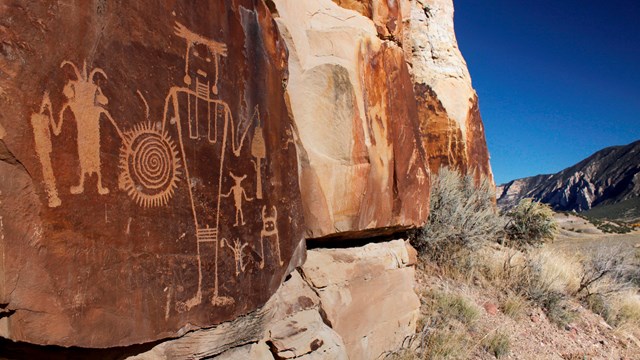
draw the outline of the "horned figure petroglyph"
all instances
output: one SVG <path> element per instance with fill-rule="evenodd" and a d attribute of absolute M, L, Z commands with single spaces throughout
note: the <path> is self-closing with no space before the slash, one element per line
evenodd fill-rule
<path fill-rule="evenodd" d="M 95 77 L 98 73 L 107 79 L 106 73 L 101 68 L 94 68 L 88 75 L 85 61 L 81 73 L 75 64 L 69 61 L 63 61 L 60 67 L 70 66 L 74 71 L 76 79 L 68 81 L 63 90 L 63 94 L 66 99 L 59 116 L 59 123 L 53 127 L 54 135 L 60 135 L 65 113 L 68 109 L 74 115 L 77 129 L 77 145 L 80 167 L 80 177 L 79 184 L 70 188 L 71 194 L 80 194 L 84 192 L 84 184 L 86 176 L 97 174 L 97 190 L 99 194 L 104 195 L 109 193 L 108 189 L 102 185 L 101 163 L 100 156 L 100 119 L 103 114 L 112 124 L 122 139 L 122 134 L 117 125 L 109 113 L 104 107 L 108 104 L 108 100 L 99 86 L 95 82 Z"/>
<path fill-rule="evenodd" d="M 273 208 L 272 215 L 268 216 L 266 206 L 263 206 L 262 210 L 262 214 L 263 228 L 261 231 L 260 236 L 261 254 L 262 258 L 260 264 L 260 269 L 264 268 L 265 264 L 265 260 L 264 243 L 265 238 L 269 238 L 272 249 L 275 248 L 275 252 L 277 256 L 280 267 L 284 264 L 281 258 L 279 239 L 279 234 L 277 226 L 277 220 L 278 214 L 276 206 L 271 207 Z"/>
<path fill-rule="evenodd" d="M 235 263 L 235 273 L 236 277 L 242 272 L 244 272 L 248 264 L 248 262 L 245 263 L 243 255 L 244 249 L 249 245 L 246 243 L 241 243 L 237 237 L 234 241 L 232 245 L 227 239 L 223 238 L 221 242 L 222 246 L 226 246 L 231 250 L 234 255 Z"/>
<path fill-rule="evenodd" d="M 32 114 L 31 119 L 35 142 L 35 147 L 36 153 L 41 163 L 45 187 L 48 198 L 48 203 L 49 207 L 57 207 L 61 205 L 61 201 L 58 195 L 57 187 L 50 156 L 52 151 L 51 129 L 56 129 L 56 125 L 54 120 L 52 107 L 48 92 L 45 92 L 40 108 L 39 113 Z"/>
<path fill-rule="evenodd" d="M 235 220 L 234 227 L 236 227 L 240 224 L 245 225 L 244 217 L 242 210 L 242 205 L 243 199 L 246 201 L 253 201 L 253 198 L 249 198 L 241 184 L 241 182 L 248 176 L 244 175 L 241 177 L 236 176 L 230 172 L 230 176 L 234 179 L 235 184 L 228 193 L 220 196 L 227 198 L 232 194 L 233 194 L 235 210 Z"/>
<path fill-rule="evenodd" d="M 219 75 L 219 56 L 227 57 L 227 48 L 226 44 L 218 42 L 214 40 L 206 38 L 189 30 L 183 25 L 177 22 L 176 22 L 174 30 L 176 35 L 186 40 L 187 44 L 185 56 L 185 73 L 184 80 L 185 84 L 190 85 L 192 84 L 192 79 L 189 73 L 189 62 L 191 49 L 194 45 L 201 44 L 206 46 L 214 56 L 215 66 L 215 81 L 212 85 L 211 90 L 212 94 L 218 94 L 218 89 L 217 82 Z"/>

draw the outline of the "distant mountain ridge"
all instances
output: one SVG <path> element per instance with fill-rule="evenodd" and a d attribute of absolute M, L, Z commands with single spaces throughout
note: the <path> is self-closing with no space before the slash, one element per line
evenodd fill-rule
<path fill-rule="evenodd" d="M 600 205 L 614 204 L 629 199 L 640 197 L 640 140 L 627 145 L 608 147 L 597 152 L 576 164 L 555 174 L 534 176 L 515 180 L 497 187 L 497 201 L 500 208 L 504 209 L 512 207 L 522 199 L 529 197 L 550 205 L 556 210 L 565 211 L 584 211 Z"/>

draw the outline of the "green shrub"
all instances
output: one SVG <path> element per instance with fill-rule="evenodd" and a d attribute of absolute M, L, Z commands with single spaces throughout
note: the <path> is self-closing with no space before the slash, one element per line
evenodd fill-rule
<path fill-rule="evenodd" d="M 477 185 L 471 176 L 462 176 L 459 172 L 442 167 L 438 175 L 434 176 L 432 182 L 430 204 L 430 216 L 428 222 L 420 232 L 413 240 L 414 247 L 422 254 L 441 265 L 450 262 L 460 250 L 474 248 L 484 241 L 496 241 L 502 233 L 504 226 L 504 219 L 497 213 L 494 203 L 495 190 L 490 181 L 486 179 Z"/>
<path fill-rule="evenodd" d="M 518 205 L 513 209 L 507 212 L 508 221 L 505 230 L 508 239 L 517 246 L 532 245 L 541 245 L 547 241 L 553 240 L 557 232 L 558 227 L 553 217 L 554 213 L 548 205 L 527 198 L 520 201 Z"/>

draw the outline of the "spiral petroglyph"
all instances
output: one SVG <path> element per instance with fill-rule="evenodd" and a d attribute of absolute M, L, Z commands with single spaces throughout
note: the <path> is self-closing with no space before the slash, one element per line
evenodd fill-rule
<path fill-rule="evenodd" d="M 157 207 L 166 205 L 176 189 L 180 173 L 180 163 L 176 147 L 166 132 L 155 129 L 153 124 L 145 122 L 137 125 L 131 130 L 124 134 L 124 142 L 120 152 L 120 166 L 121 172 L 119 182 L 120 187 L 139 205 L 145 207 Z"/>

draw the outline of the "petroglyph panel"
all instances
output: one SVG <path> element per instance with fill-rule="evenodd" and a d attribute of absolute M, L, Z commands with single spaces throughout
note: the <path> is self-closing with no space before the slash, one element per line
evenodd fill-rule
<path fill-rule="evenodd" d="M 104 347 L 146 342 L 230 320 L 259 308 L 275 291 L 288 270 L 301 264 L 293 254 L 302 238 L 303 226 L 295 146 L 290 146 L 295 132 L 284 98 L 287 52 L 267 9 L 261 2 L 239 1 L 225 2 L 107 2 L 96 8 L 91 1 L 62 6 L 48 1 L 8 6 L 0 26 L 19 41 L 29 40 L 29 47 L 16 47 L 16 57 L 0 56 L 0 70 L 13 69 L 0 82 L 7 95 L 0 98 L 0 121 L 7 131 L 2 140 L 16 161 L 0 163 L 0 183 L 0 230 L 4 272 L 0 273 L 0 303 L 13 313 L 8 318 L 8 336 L 14 340 L 67 346 Z"/>

